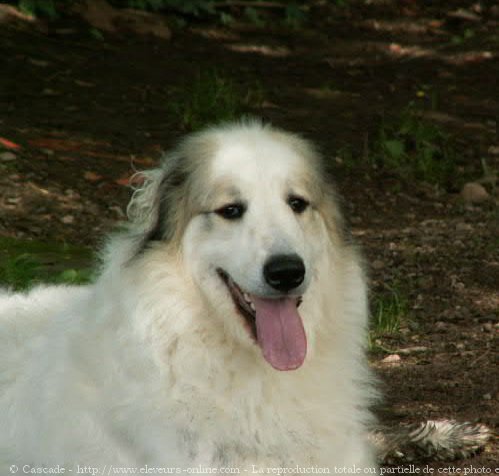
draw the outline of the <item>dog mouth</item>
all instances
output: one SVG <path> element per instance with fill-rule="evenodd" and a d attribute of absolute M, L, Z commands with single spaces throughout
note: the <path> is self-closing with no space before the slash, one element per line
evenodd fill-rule
<path fill-rule="evenodd" d="M 236 308 L 243 318 L 250 335 L 257 342 L 256 314 L 256 308 L 249 294 L 243 291 L 226 272 L 219 268 L 217 271 L 222 280 L 227 286 Z"/>
<path fill-rule="evenodd" d="M 217 272 L 228 289 L 236 309 L 243 319 L 244 324 L 253 340 L 262 350 L 264 358 L 277 370 L 293 370 L 299 368 L 303 363 L 306 355 L 307 343 L 303 323 L 297 310 L 302 301 L 302 296 L 283 296 L 271 299 L 252 295 L 242 290 L 227 272 L 218 267 Z"/>

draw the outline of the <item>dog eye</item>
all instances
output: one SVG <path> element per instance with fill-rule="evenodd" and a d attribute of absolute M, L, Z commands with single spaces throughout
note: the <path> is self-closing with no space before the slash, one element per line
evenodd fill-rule
<path fill-rule="evenodd" d="M 308 206 L 309 206 L 309 202 L 302 198 L 303 197 L 294 196 L 290 196 L 288 199 L 288 203 L 291 208 L 294 212 L 299 214 L 305 211 Z"/>
<path fill-rule="evenodd" d="M 218 215 L 228 220 L 233 220 L 241 218 L 246 210 L 245 206 L 242 204 L 235 203 L 233 204 L 229 204 L 222 207 L 214 211 L 218 214 Z"/>

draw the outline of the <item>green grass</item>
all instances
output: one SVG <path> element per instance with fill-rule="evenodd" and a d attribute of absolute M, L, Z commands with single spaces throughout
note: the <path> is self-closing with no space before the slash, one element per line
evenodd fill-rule
<path fill-rule="evenodd" d="M 474 30 L 470 28 L 466 28 L 460 35 L 456 35 L 452 36 L 451 40 L 451 44 L 458 46 L 460 46 L 464 43 L 474 38 L 475 38 L 476 34 Z"/>
<path fill-rule="evenodd" d="M 451 142 L 450 137 L 435 125 L 422 119 L 410 106 L 396 120 L 382 124 L 370 153 L 370 161 L 379 167 L 396 171 L 404 178 L 424 181 L 432 184 L 446 186 L 452 179 L 456 170 L 455 160 L 456 154 Z"/>
<path fill-rule="evenodd" d="M 85 248 L 67 245 L 49 244 L 33 241 L 18 240 L 9 238 L 0 238 L 0 286 L 7 287 L 17 290 L 24 290 L 40 283 L 63 284 L 83 284 L 92 280 L 92 266 L 93 259 L 91 251 Z"/>
<path fill-rule="evenodd" d="M 389 287 L 386 292 L 380 293 L 372 298 L 371 323 L 368 339 L 369 349 L 373 351 L 379 350 L 386 351 L 379 343 L 379 339 L 383 337 L 397 335 L 400 329 L 402 320 L 408 316 L 409 310 L 408 300 L 400 288 L 396 283 L 393 287 Z"/>
<path fill-rule="evenodd" d="M 172 121 L 179 123 L 184 130 L 193 131 L 198 130 L 208 125 L 226 121 L 235 120 L 250 112 L 252 107 L 258 107 L 263 101 L 263 91 L 259 84 L 243 87 L 237 84 L 233 79 L 214 69 L 198 73 L 191 85 L 176 94 L 177 99 L 169 104 L 169 110 Z"/>
<path fill-rule="evenodd" d="M 453 141 L 449 135 L 436 125 L 422 118 L 412 103 L 401 114 L 389 120 L 383 120 L 374 135 L 374 139 L 366 140 L 361 158 L 355 155 L 348 146 L 339 151 L 339 157 L 347 169 L 353 169 L 363 166 L 368 166 L 395 174 L 405 180 L 415 180 L 446 188 L 455 182 L 457 169 L 456 160 L 457 154 Z"/>
<path fill-rule="evenodd" d="M 52 0 L 19 0 L 18 6 L 20 10 L 29 15 L 34 16 L 38 16 L 47 17 L 53 19 L 57 17 L 56 1 Z"/>
<path fill-rule="evenodd" d="M 372 318 L 372 331 L 378 334 L 394 334 L 398 332 L 400 328 L 400 323 L 402 318 L 407 315 L 407 302 L 403 295 L 398 290 L 392 290 L 389 294 L 377 296 L 374 301 L 374 312 Z"/>

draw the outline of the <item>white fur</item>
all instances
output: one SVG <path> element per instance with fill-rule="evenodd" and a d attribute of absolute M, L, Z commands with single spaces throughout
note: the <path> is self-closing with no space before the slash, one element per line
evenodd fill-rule
<path fill-rule="evenodd" d="M 371 417 L 367 407 L 373 394 L 364 356 L 366 317 L 366 287 L 356 253 L 335 227 L 336 206 L 315 175 L 322 173 L 317 155 L 306 141 L 257 123 L 243 123 L 209 130 L 188 139 L 166 159 L 162 167 L 148 174 L 145 187 L 137 191 L 129 209 L 133 219 L 128 231 L 109 239 L 101 275 L 93 285 L 78 287 L 39 287 L 26 294 L 0 294 L 0 473 L 10 465 L 55 466 L 129 466 L 194 467 L 198 465 L 247 469 L 281 467 L 340 467 L 375 468 L 373 453 L 364 436 Z M 278 372 L 267 363 L 236 312 L 226 286 L 215 271 L 218 266 L 227 271 L 246 292 L 271 297 L 272 292 L 262 279 L 263 262 L 272 254 L 295 252 L 302 257 L 307 269 L 304 283 L 295 292 L 304 295 L 300 310 L 310 347 L 304 365 L 295 371 Z M 181 237 L 152 241 L 141 249 L 140 240 L 153 225 L 160 208 L 161 179 L 182 159 L 196 165 L 197 177 L 176 204 L 175 216 L 187 219 L 184 225 L 177 224 Z M 245 215 L 238 221 L 227 221 L 212 211 L 231 201 L 235 190 L 249 204 Z M 289 191 L 310 198 L 311 207 L 297 216 L 285 201 Z"/>

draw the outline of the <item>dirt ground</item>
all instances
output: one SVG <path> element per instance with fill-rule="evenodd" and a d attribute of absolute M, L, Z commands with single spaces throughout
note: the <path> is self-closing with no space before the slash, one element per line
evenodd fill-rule
<path fill-rule="evenodd" d="M 384 1 L 354 3 L 347 9 L 318 3 L 310 12 L 309 21 L 296 30 L 268 22 L 265 27 L 237 23 L 230 26 L 196 23 L 174 29 L 171 41 L 127 34 L 107 35 L 102 39 L 90 34 L 88 27 L 73 18 L 45 25 L 7 23 L 0 28 L 0 206 L 0 235 L 98 246 L 105 234 L 122 218 L 130 191 L 125 184 L 134 170 L 149 167 L 184 131 L 168 112 L 168 106 L 201 69 L 217 67 L 231 75 L 243 89 L 259 84 L 265 99 L 250 112 L 313 139 L 336 165 L 337 180 L 356 238 L 364 250 L 369 267 L 373 293 L 382 292 L 392 282 L 404 287 L 411 312 L 396 337 L 385 336 L 383 346 L 400 351 L 400 360 L 390 363 L 383 360 L 387 354 L 373 354 L 370 359 L 380 378 L 386 402 L 379 410 L 382 421 L 397 424 L 444 417 L 481 422 L 498 429 L 499 243 L 497 191 L 490 188 L 491 198 L 480 205 L 464 204 L 457 185 L 443 191 L 369 167 L 349 168 L 336 159 L 336 151 L 348 145 L 359 155 L 383 116 L 393 115 L 413 101 L 424 109 L 429 101 L 439 98 L 428 117 L 455 137 L 463 175 L 478 180 L 483 174 L 481 159 L 485 159 L 489 169 L 499 171 L 499 7 L 497 2 Z M 487 474 L 499 467 L 499 448 L 495 439 L 482 454 L 466 461 L 430 463 L 431 468 L 468 468 L 469 474 Z"/>

